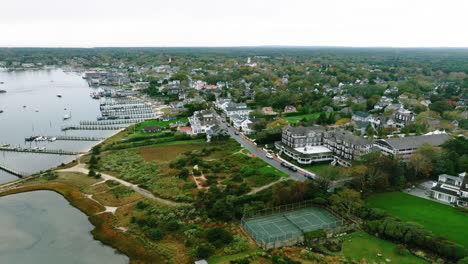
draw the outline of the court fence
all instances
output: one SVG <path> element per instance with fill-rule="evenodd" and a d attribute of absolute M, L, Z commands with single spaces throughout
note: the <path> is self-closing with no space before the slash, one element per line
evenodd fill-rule
<path fill-rule="evenodd" d="M 327 230 L 327 237 L 334 233 L 341 232 L 342 228 L 345 223 L 345 220 L 330 208 L 319 206 L 313 203 L 312 200 L 301 201 L 301 202 L 278 206 L 249 212 L 245 213 L 241 219 L 241 223 L 243 227 L 257 243 L 262 248 L 267 249 L 293 245 L 303 243 L 304 241 L 304 237 L 303 232 L 312 230 L 321 229 Z M 307 231 L 297 225 L 286 216 L 284 214 L 283 217 L 292 223 L 300 232 L 296 231 L 282 232 L 281 234 L 273 235 L 263 233 L 256 230 L 251 226 L 247 224 L 248 221 L 282 213 L 299 210 L 307 208 L 318 208 L 324 210 L 333 216 L 337 220 L 335 221 L 312 225 L 307 225 Z"/>

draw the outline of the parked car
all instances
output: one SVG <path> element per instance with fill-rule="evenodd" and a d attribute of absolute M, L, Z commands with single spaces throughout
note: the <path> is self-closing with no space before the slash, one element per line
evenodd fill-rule
<path fill-rule="evenodd" d="M 234 132 L 235 135 L 239 135 L 239 132 L 237 131 Z"/>
<path fill-rule="evenodd" d="M 296 172 L 297 172 L 297 168 L 295 166 L 291 166 L 289 167 L 288 167 L 291 171 Z"/>
<path fill-rule="evenodd" d="M 281 166 L 284 167 L 288 168 L 289 166 L 287 163 L 283 162 L 281 162 Z"/>
<path fill-rule="evenodd" d="M 270 159 L 273 159 L 273 155 L 270 153 L 266 153 L 266 157 Z"/>

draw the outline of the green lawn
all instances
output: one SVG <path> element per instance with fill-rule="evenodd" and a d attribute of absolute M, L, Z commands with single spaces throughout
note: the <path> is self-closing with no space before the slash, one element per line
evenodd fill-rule
<path fill-rule="evenodd" d="M 320 175 L 321 171 L 332 166 L 329 162 L 325 163 L 319 163 L 314 165 L 308 166 L 303 166 L 305 169 L 309 171 L 317 174 Z"/>
<path fill-rule="evenodd" d="M 306 114 L 293 116 L 283 117 L 284 120 L 286 120 L 291 123 L 295 123 L 303 119 L 304 118 L 309 118 L 307 119 L 314 118 L 319 118 L 317 117 L 321 114 L 319 113 L 314 113 L 312 114 Z"/>
<path fill-rule="evenodd" d="M 275 168 L 270 166 L 265 163 L 265 166 L 261 168 L 259 168 L 259 171 L 263 173 L 270 173 L 275 174 L 282 177 L 288 177 L 288 174 L 285 173 Z"/>
<path fill-rule="evenodd" d="M 354 259 L 364 259 L 371 263 L 387 263 L 410 264 L 422 264 L 427 262 L 408 253 L 408 254 L 403 256 L 396 253 L 395 249 L 396 245 L 394 243 L 374 237 L 364 232 L 357 232 L 344 237 L 345 240 L 343 244 L 342 253 L 346 257 Z M 380 257 L 376 256 L 379 253 L 383 255 Z M 386 262 L 386 259 L 392 260 L 390 262 Z"/>
<path fill-rule="evenodd" d="M 400 192 L 390 192 L 376 195 L 366 200 L 367 205 L 370 207 L 380 208 L 384 210 L 389 214 L 405 221 L 418 223 L 437 235 L 446 237 L 448 239 L 468 247 L 468 214 L 456 210 L 449 206 L 425 199 Z"/>
<path fill-rule="evenodd" d="M 151 119 L 153 120 L 147 120 L 137 124 L 136 130 L 137 132 L 141 132 L 141 129 L 146 126 L 159 126 L 163 128 L 164 128 L 170 124 L 173 123 L 180 121 L 183 122 L 188 122 L 188 118 L 187 117 L 183 117 L 185 118 L 176 119 L 168 121 L 162 121 Z"/>

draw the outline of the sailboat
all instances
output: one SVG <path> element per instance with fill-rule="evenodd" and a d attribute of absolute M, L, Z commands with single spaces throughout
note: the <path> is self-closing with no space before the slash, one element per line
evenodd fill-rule
<path fill-rule="evenodd" d="M 66 120 L 71 119 L 72 115 L 71 117 L 71 109 L 69 113 L 70 114 L 66 114 L 63 116 L 63 120 Z"/>

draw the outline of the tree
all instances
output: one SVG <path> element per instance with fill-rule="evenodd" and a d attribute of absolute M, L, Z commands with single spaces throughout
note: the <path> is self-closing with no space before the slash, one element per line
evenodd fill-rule
<path fill-rule="evenodd" d="M 212 255 L 215 251 L 215 249 L 213 245 L 205 243 L 199 246 L 194 250 L 193 255 L 198 258 L 206 258 Z"/>
<path fill-rule="evenodd" d="M 187 168 L 183 167 L 180 171 L 178 175 L 179 178 L 186 180 L 189 176 L 189 170 Z"/>
<path fill-rule="evenodd" d="M 433 111 L 435 111 L 441 114 L 446 111 L 449 111 L 453 109 L 452 105 L 448 102 L 445 100 L 441 100 L 436 102 L 435 102 L 429 105 L 429 109 Z"/>
<path fill-rule="evenodd" d="M 208 241 L 215 246 L 215 247 L 220 248 L 232 242 L 233 240 L 233 235 L 228 231 L 220 227 L 215 227 L 207 230 L 205 235 Z"/>
<path fill-rule="evenodd" d="M 333 195 L 330 198 L 331 203 L 333 208 L 339 212 L 340 212 L 348 216 L 352 215 L 353 214 L 360 208 L 364 205 L 364 203 L 359 192 L 356 191 L 351 189 L 345 189 Z"/>

